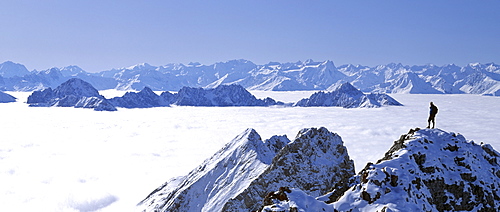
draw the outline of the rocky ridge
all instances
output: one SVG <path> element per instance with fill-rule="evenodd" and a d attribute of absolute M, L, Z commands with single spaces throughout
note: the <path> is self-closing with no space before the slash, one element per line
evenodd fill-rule
<path fill-rule="evenodd" d="M 78 78 L 73 78 L 59 85 L 54 91 L 50 88 L 40 91 L 34 91 L 28 98 L 27 102 L 30 106 L 43 107 L 49 107 L 54 106 L 65 107 L 88 108 L 92 108 L 97 111 L 116 111 L 116 108 L 103 97 L 99 93 L 92 85 Z"/>
<path fill-rule="evenodd" d="M 353 160 L 350 160 L 341 138 L 336 134 L 330 132 L 325 128 L 310 128 L 301 130 L 292 142 L 282 136 L 275 136 L 264 142 L 260 141 L 260 136 L 253 130 L 247 130 L 186 176 L 171 180 L 157 189 L 138 205 L 144 211 L 240 211 L 259 210 L 261 203 L 269 192 L 284 186 L 298 188 L 308 195 L 317 196 L 331 191 L 331 188 L 355 174 Z"/>
<path fill-rule="evenodd" d="M 468 141 L 462 135 L 437 129 L 416 129 L 398 139 L 384 157 L 375 164 L 368 164 L 356 177 L 356 183 L 341 197 L 332 205 L 339 211 L 359 211 L 364 210 L 397 211 L 500 211 L 500 166 L 498 162 L 500 158 L 500 154 L 487 144 L 477 144 L 472 141 Z"/>
<path fill-rule="evenodd" d="M 290 142 L 286 136 L 274 136 L 268 140 L 262 141 L 260 136 L 254 129 L 248 129 L 232 140 L 210 158 L 206 160 L 198 167 L 185 176 L 172 179 L 167 182 L 154 191 L 140 203 L 140 208 L 144 211 L 220 211 L 223 204 L 231 198 L 238 194 L 241 190 L 245 188 L 256 178 L 272 163 L 272 159 L 281 148 Z"/>
<path fill-rule="evenodd" d="M 386 105 L 397 106 L 401 106 L 403 105 L 388 95 L 380 93 L 375 93 L 365 94 L 353 86 L 348 82 L 342 82 L 344 83 L 335 84 L 330 87 L 327 92 L 320 91 L 313 94 L 308 98 L 303 99 L 295 103 L 294 106 L 308 107 L 319 106 L 331 106 L 349 108 L 380 107 Z"/>
<path fill-rule="evenodd" d="M 176 99 L 173 104 L 181 106 L 263 106 L 280 105 L 284 105 L 284 103 L 276 101 L 270 98 L 267 98 L 262 100 L 257 98 L 240 85 L 232 84 L 234 85 L 220 85 L 215 88 L 197 88 L 183 87 L 176 95 Z"/>
<path fill-rule="evenodd" d="M 222 211 L 252 211 L 260 209 L 259 205 L 271 191 L 277 190 L 281 187 L 288 187 L 298 189 L 310 196 L 319 196 L 332 191 L 331 189 L 337 186 L 347 189 L 347 187 L 341 185 L 350 177 L 354 174 L 354 162 L 350 159 L 346 149 L 340 136 L 327 130 L 323 127 L 321 128 L 307 128 L 300 131 L 293 142 L 290 143 L 286 146 L 274 157 L 273 162 L 263 173 L 238 195 L 227 202 L 224 206 Z"/>

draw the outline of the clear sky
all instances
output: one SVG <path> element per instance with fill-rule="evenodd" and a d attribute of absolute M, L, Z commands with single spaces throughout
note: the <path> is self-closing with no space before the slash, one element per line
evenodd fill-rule
<path fill-rule="evenodd" d="M 177 0 L 1 0 L 0 5 L 0 63 L 8 60 L 23 64 L 30 70 L 77 65 L 90 73 L 147 62 L 153 65 L 196 62 L 207 64 L 235 59 L 246 59 L 258 64 L 265 64 L 271 61 L 292 62 L 309 59 L 334 61 L 336 65 L 357 64 L 372 66 L 394 62 L 410 65 L 434 64 L 441 65 L 452 63 L 463 65 L 473 62 L 487 63 L 491 62 L 500 63 L 500 0 L 361 0 L 351 1 L 323 0 L 217 0 L 211 1 Z"/>

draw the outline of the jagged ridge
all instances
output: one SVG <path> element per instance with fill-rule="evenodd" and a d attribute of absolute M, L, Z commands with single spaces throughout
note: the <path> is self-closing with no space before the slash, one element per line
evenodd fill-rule
<path fill-rule="evenodd" d="M 329 88 L 330 92 L 324 92 L 320 91 L 313 94 L 308 98 L 303 99 L 294 104 L 294 106 L 308 107 L 317 106 L 332 106 L 348 108 L 373 107 L 380 107 L 384 105 L 402 106 L 402 104 L 386 94 L 375 93 L 365 94 L 353 86 L 349 82 L 345 82 L 337 85 L 335 84 Z"/>
<path fill-rule="evenodd" d="M 262 141 L 259 134 L 254 129 L 248 129 L 235 138 L 210 158 L 205 161 L 197 168 L 192 171 L 186 176 L 173 179 L 169 181 L 154 191 L 144 200 L 139 204 L 144 211 L 220 211 L 223 204 L 228 200 L 236 195 L 262 173 L 271 163 L 273 157 L 283 146 L 290 142 L 285 136 L 274 136 L 268 140 Z"/>

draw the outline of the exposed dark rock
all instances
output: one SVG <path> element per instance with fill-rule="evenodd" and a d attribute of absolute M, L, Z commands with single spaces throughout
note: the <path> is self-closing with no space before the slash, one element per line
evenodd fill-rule
<path fill-rule="evenodd" d="M 62 84 L 55 89 L 48 88 L 41 91 L 34 91 L 28 98 L 27 102 L 30 106 L 47 107 L 55 106 L 62 107 L 92 108 L 97 111 L 116 111 L 116 108 L 103 97 L 99 93 L 92 85 L 78 78 L 72 78 Z"/>
<path fill-rule="evenodd" d="M 349 157 L 341 139 L 337 134 L 329 132 L 326 128 L 309 128 L 300 131 L 294 141 L 283 148 L 275 157 L 270 167 L 237 196 L 229 201 L 224 206 L 223 211 L 240 211 L 259 210 L 260 204 L 269 192 L 278 190 L 281 187 L 287 187 L 299 189 L 308 195 L 313 196 L 319 196 L 331 191 L 333 187 L 342 181 L 354 175 L 354 167 L 353 162 Z"/>

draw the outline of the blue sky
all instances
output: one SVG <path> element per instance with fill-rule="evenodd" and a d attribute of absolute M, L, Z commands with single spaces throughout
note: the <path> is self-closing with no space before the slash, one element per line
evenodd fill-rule
<path fill-rule="evenodd" d="M 90 72 L 95 72 L 128 66 L 145 62 L 154 65 L 196 62 L 207 64 L 235 59 L 246 59 L 258 64 L 264 64 L 271 61 L 292 62 L 309 59 L 334 61 L 336 65 L 348 64 L 375 65 L 399 62 L 409 65 L 419 65 L 431 63 L 441 65 L 452 63 L 463 65 L 473 62 L 487 63 L 491 62 L 500 63 L 500 0 L 445 0 L 435 1 L 425 0 L 337 1 L 312 0 L 308 1 L 284 0 L 218 1 L 122 0 L 118 1 L 98 0 L 1 0 L 0 5 L 0 62 L 8 60 L 23 64 L 29 69 L 40 70 L 71 65 L 77 65 Z"/>

